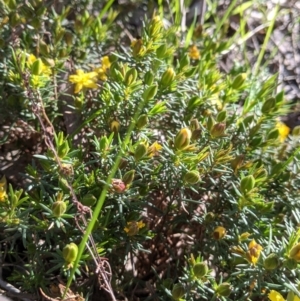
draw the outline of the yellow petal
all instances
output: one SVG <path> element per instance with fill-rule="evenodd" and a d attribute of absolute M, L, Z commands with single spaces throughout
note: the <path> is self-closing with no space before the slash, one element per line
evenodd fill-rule
<path fill-rule="evenodd" d="M 276 127 L 278 129 L 280 140 L 280 142 L 284 142 L 287 137 L 288 136 L 290 132 L 290 128 L 288 126 L 281 122 L 277 122 Z"/>
<path fill-rule="evenodd" d="M 80 69 L 77 69 L 76 72 L 78 76 L 82 76 L 84 73 L 84 71 Z"/>
<path fill-rule="evenodd" d="M 104 68 L 105 69 L 109 68 L 111 65 L 111 63 L 108 56 L 104 56 L 101 61 L 102 61 L 102 64 Z"/>
<path fill-rule="evenodd" d="M 3 202 L 6 198 L 7 196 L 6 191 L 1 191 L 0 189 L 0 202 Z"/>
<path fill-rule="evenodd" d="M 272 301 L 285 301 L 285 300 L 282 295 L 278 292 L 274 290 L 271 290 L 269 294 L 268 293 L 268 298 Z"/>
<path fill-rule="evenodd" d="M 81 83 L 77 83 L 75 86 L 74 94 L 75 93 L 76 94 L 80 92 L 82 90 L 83 86 Z"/>
<path fill-rule="evenodd" d="M 77 83 L 79 80 L 79 79 L 78 75 L 70 75 L 69 77 L 69 81 L 73 83 Z"/>
<path fill-rule="evenodd" d="M 29 66 L 33 64 L 37 59 L 33 54 L 30 54 L 27 60 L 27 63 Z"/>
<path fill-rule="evenodd" d="M 88 80 L 88 82 L 87 80 L 84 84 L 84 87 L 89 88 L 93 88 L 91 89 L 97 88 L 97 84 L 93 81 Z"/>
<path fill-rule="evenodd" d="M 145 223 L 144 223 L 141 221 L 140 221 L 136 224 L 138 224 L 138 227 L 139 229 L 145 227 Z"/>
<path fill-rule="evenodd" d="M 94 72 L 90 72 L 86 74 L 87 78 L 92 79 L 92 78 L 96 78 L 98 74 L 97 73 L 97 72 L 92 71 Z"/>

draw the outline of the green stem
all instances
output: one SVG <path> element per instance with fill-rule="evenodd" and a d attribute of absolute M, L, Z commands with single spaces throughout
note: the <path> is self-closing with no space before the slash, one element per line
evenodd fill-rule
<path fill-rule="evenodd" d="M 237 0 L 233 0 L 235 1 L 232 1 L 230 5 L 226 11 L 223 17 L 219 23 L 218 22 L 217 27 L 214 34 L 214 37 L 218 34 L 221 28 L 227 19 L 228 21 L 230 16 L 230 15 L 233 10 L 234 9 L 237 2 Z"/>
<path fill-rule="evenodd" d="M 274 15 L 270 23 L 270 25 L 266 34 L 266 36 L 257 60 L 254 73 L 254 76 L 257 76 L 260 71 L 262 60 L 265 54 L 266 49 L 271 36 L 276 19 L 278 14 L 279 8 L 279 4 L 277 4 L 274 10 Z"/>

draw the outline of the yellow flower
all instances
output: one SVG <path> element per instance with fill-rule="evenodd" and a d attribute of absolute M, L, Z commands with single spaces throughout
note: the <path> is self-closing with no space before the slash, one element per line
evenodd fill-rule
<path fill-rule="evenodd" d="M 254 239 L 249 243 L 248 248 L 248 250 L 246 254 L 246 257 L 249 262 L 250 263 L 255 265 L 257 262 L 260 256 L 260 254 L 263 249 L 261 245 L 257 244 L 255 240 Z"/>
<path fill-rule="evenodd" d="M 242 233 L 239 237 L 239 241 L 243 241 L 246 240 L 250 235 L 251 237 L 251 234 L 247 232 Z"/>
<path fill-rule="evenodd" d="M 27 64 L 30 66 L 31 65 L 36 61 L 36 57 L 32 54 L 30 54 L 27 60 Z"/>
<path fill-rule="evenodd" d="M 95 72 L 93 72 L 85 73 L 83 70 L 79 69 L 77 70 L 76 71 L 76 75 L 71 75 L 69 76 L 69 80 L 70 82 L 75 84 L 75 88 L 74 93 L 78 93 L 84 88 L 97 88 L 97 84 L 96 83 L 98 74 Z"/>
<path fill-rule="evenodd" d="M 191 59 L 198 60 L 200 57 L 200 53 L 196 45 L 194 45 L 190 47 L 189 50 L 189 54 L 188 54 Z"/>
<path fill-rule="evenodd" d="M 285 300 L 282 295 L 278 292 L 274 290 L 271 290 L 269 294 L 268 293 L 268 298 L 272 301 L 285 301 Z"/>
<path fill-rule="evenodd" d="M 272 301 L 285 301 L 285 300 L 282 295 L 278 292 L 274 290 L 271 290 L 269 294 L 268 295 L 269 300 Z M 292 292 L 290 291 L 288 295 L 288 300 L 296 301 L 300 301 L 300 298 Z"/>
<path fill-rule="evenodd" d="M 6 190 L 7 188 L 7 183 L 6 178 L 4 175 L 0 180 L 0 202 L 4 202 L 6 200 L 7 196 Z"/>
<path fill-rule="evenodd" d="M 159 152 L 162 148 L 162 147 L 156 140 L 148 149 L 148 156 L 150 157 L 157 156 Z"/>
<path fill-rule="evenodd" d="M 0 202 L 4 202 L 7 196 L 7 194 L 3 187 L 0 187 Z"/>
<path fill-rule="evenodd" d="M 283 123 L 279 121 L 276 124 L 276 128 L 278 129 L 280 141 L 281 143 L 285 141 L 285 140 L 289 134 L 290 132 L 290 128 L 286 125 Z"/>
<path fill-rule="evenodd" d="M 289 257 L 297 261 L 298 263 L 300 260 L 300 243 L 297 244 L 290 250 Z"/>
<path fill-rule="evenodd" d="M 47 76 L 48 77 L 50 76 L 52 72 L 51 73 L 51 68 L 43 63 L 41 63 L 41 75 Z M 27 65 L 28 67 L 32 66 L 32 64 L 38 59 L 32 54 L 31 53 L 27 59 Z"/>
<path fill-rule="evenodd" d="M 127 225 L 124 229 L 124 230 L 127 234 L 129 236 L 133 236 L 137 234 L 138 234 L 139 230 L 140 229 L 144 227 L 145 227 L 145 223 L 141 222 L 143 221 L 136 222 L 138 221 L 129 221 L 128 223 L 127 221 Z"/>
<path fill-rule="evenodd" d="M 31 68 L 34 63 L 38 60 L 39 60 L 39 63 L 38 74 L 32 74 L 30 80 L 31 85 L 35 87 L 41 87 L 45 86 L 45 85 L 49 79 L 51 74 L 52 74 L 51 68 L 43 63 L 41 59 L 36 58 L 35 55 L 31 54 L 27 57 L 27 61 L 26 61 L 28 69 L 29 68 Z"/>
<path fill-rule="evenodd" d="M 217 240 L 224 238 L 226 235 L 226 229 L 224 227 L 220 226 L 216 227 L 213 233 L 213 237 Z"/>
<path fill-rule="evenodd" d="M 101 60 L 102 66 L 100 67 L 94 68 L 94 70 L 93 71 L 97 73 L 100 80 L 105 81 L 107 80 L 107 72 L 111 65 L 111 63 L 108 56 L 104 56 Z"/>
<path fill-rule="evenodd" d="M 105 71 L 110 68 L 111 64 L 111 63 L 108 56 L 104 56 L 101 60 L 102 64 L 102 67 L 104 71 Z"/>
<path fill-rule="evenodd" d="M 98 76 L 99 79 L 103 81 L 106 81 L 107 79 L 106 71 L 102 68 L 104 67 L 97 67 L 99 68 L 94 68 L 93 72 L 96 72 Z"/>

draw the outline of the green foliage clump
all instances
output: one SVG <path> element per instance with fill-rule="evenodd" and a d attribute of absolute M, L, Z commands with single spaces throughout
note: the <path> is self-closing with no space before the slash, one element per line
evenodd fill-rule
<path fill-rule="evenodd" d="M 3 3 L 7 17 L 1 16 L 2 49 L 0 53 L 1 106 L 4 119 L 21 118 L 42 134 L 43 149 L 26 168 L 26 191 L 14 189 L 3 177 L 0 183 L 0 203 L 1 241 L 7 243 L 9 260 L 25 263 L 22 269 L 14 269 L 7 280 L 32 293 L 41 288 L 45 293 L 54 276 L 60 276 L 70 285 L 72 280 L 78 284 L 96 276 L 106 290 L 131 294 L 135 287 L 145 288 L 147 279 L 152 279 L 153 289 L 149 294 L 162 300 L 256 300 L 266 298 L 270 291 L 290 291 L 298 295 L 298 264 L 300 260 L 299 203 L 299 149 L 293 136 L 288 136 L 290 129 L 277 120 L 288 109 L 282 92 L 277 93 L 277 75 L 252 74 L 247 68 L 234 68 L 227 74 L 220 71 L 219 64 L 223 52 L 229 50 L 233 42 L 226 39 L 218 24 L 197 28 L 192 24 L 187 35 L 180 34 L 180 28 L 175 24 L 165 29 L 161 16 L 155 15 L 146 22 L 141 39 L 132 39 L 131 45 L 124 46 L 115 11 L 111 10 L 97 16 L 90 14 L 82 3 L 80 14 L 72 15 L 71 6 L 63 7 L 59 12 L 46 6 L 39 0 L 18 5 L 12 0 Z M 92 292 L 89 287 L 79 286 L 78 290 L 86 299 Z M 21 31 L 16 38 L 11 35 Z"/>

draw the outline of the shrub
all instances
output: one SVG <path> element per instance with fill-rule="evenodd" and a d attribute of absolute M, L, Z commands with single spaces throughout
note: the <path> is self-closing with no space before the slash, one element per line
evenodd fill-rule
<path fill-rule="evenodd" d="M 288 111 L 283 92 L 276 93 L 277 75 L 268 76 L 264 73 L 252 73 L 246 68 L 234 68 L 227 74 L 222 73 L 218 65 L 224 51 L 229 50 L 233 42 L 226 39 L 217 24 L 199 29 L 192 25 L 186 37 L 180 34 L 177 24 L 165 29 L 161 17 L 155 15 L 146 22 L 141 39 L 133 39 L 129 47 L 117 47 L 121 37 L 113 9 L 106 13 L 106 22 L 102 22 L 103 12 L 95 17 L 84 8 L 71 20 L 69 6 L 58 12 L 50 9 L 38 1 L 18 5 L 13 1 L 5 1 L 5 8 L 8 19 L 2 15 L 1 86 L 3 115 L 9 120 L 20 118 L 42 134 L 43 149 L 26 168 L 27 185 L 24 191 L 7 184 L 3 176 L 0 186 L 1 241 L 6 243 L 8 252 L 5 259 L 23 267 L 13 269 L 8 280 L 25 291 L 33 293 L 40 289 L 43 294 L 51 296 L 51 278 L 59 276 L 68 287 L 73 280 L 78 286 L 75 292 L 87 298 L 92 293 L 91 286 L 79 285 L 94 278 L 98 280 L 97 287 L 112 293 L 134 294 L 135 288 L 141 288 L 149 295 L 165 300 L 263 300 L 272 289 L 270 298 L 279 291 L 298 295 L 297 270 L 299 257 L 299 149 L 288 127 L 279 121 L 279 116 Z M 61 293 L 71 293 L 63 286 Z M 6 38 L 10 43 L 3 45 Z"/>

